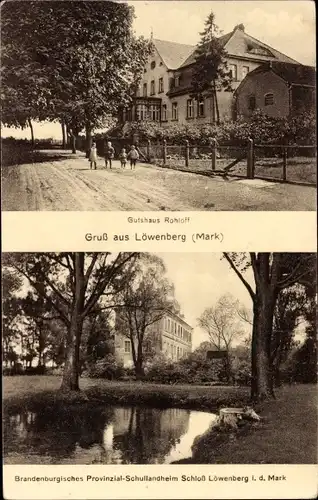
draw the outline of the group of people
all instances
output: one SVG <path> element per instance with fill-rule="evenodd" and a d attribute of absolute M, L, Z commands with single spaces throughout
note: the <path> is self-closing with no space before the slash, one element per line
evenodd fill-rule
<path fill-rule="evenodd" d="M 121 168 L 124 169 L 126 166 L 128 160 L 130 160 L 130 165 L 131 169 L 134 169 L 139 158 L 139 154 L 135 146 L 132 145 L 129 152 L 127 153 L 125 148 L 122 149 L 119 155 L 119 159 L 121 164 Z M 112 161 L 115 155 L 115 151 L 113 147 L 111 142 L 107 142 L 107 144 L 104 152 L 105 164 L 106 169 L 109 166 L 110 169 L 112 169 Z M 95 170 L 97 167 L 97 149 L 96 142 L 93 142 L 90 151 L 89 155 L 90 169 L 94 168 Z"/>

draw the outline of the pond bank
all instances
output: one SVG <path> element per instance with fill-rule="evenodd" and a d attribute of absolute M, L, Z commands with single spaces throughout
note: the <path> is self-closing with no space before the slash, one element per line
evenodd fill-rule
<path fill-rule="evenodd" d="M 109 381 L 93 379 L 80 379 L 81 392 L 68 395 L 61 394 L 58 390 L 60 382 L 59 377 L 49 376 L 26 376 L 24 377 L 4 377 L 4 403 L 4 409 L 13 411 L 22 406 L 30 408 L 43 404 L 47 404 L 51 406 L 88 405 L 103 405 L 107 404 L 118 405 L 142 405 L 157 408 L 166 408 L 171 407 L 207 411 L 215 411 L 221 406 L 240 406 L 247 403 L 249 399 L 249 388 L 220 386 L 202 386 L 180 385 L 171 386 L 159 384 L 151 384 L 139 382 L 131 382 Z"/>

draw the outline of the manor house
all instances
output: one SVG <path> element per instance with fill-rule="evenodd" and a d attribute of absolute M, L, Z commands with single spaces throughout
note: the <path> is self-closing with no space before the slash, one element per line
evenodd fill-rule
<path fill-rule="evenodd" d="M 147 337 L 151 340 L 151 344 L 156 354 L 162 353 L 168 360 L 177 361 L 192 351 L 192 334 L 193 328 L 181 317 L 172 313 L 166 313 L 162 318 L 151 325 L 147 328 L 146 333 Z M 118 360 L 122 361 L 125 367 L 133 366 L 131 342 L 128 338 L 115 329 L 115 354 Z"/>
<path fill-rule="evenodd" d="M 122 122 L 133 121 L 152 121 L 159 122 L 163 125 L 170 123 L 213 123 L 216 115 L 213 106 L 213 99 L 203 96 L 198 102 L 190 97 L 192 73 L 195 62 L 195 46 L 154 39 L 153 44 L 154 49 L 144 70 L 143 76 L 132 107 L 128 110 L 122 110 L 120 118 Z M 227 53 L 227 63 L 232 75 L 232 84 L 233 92 L 225 91 L 219 91 L 217 100 L 221 120 L 235 118 L 235 100 L 232 95 L 247 74 L 268 61 L 278 61 L 287 63 L 300 64 L 294 60 L 262 42 L 247 34 L 243 25 L 239 23 L 231 32 L 221 36 L 219 40 Z"/>

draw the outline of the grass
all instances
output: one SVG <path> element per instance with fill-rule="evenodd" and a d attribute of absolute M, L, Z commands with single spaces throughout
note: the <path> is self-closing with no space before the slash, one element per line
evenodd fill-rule
<path fill-rule="evenodd" d="M 98 379 L 88 379 L 84 378 L 80 380 L 81 393 L 73 395 L 71 399 L 57 392 L 60 385 L 60 378 L 56 376 L 16 376 L 16 377 L 3 377 L 3 402 L 4 408 L 11 412 L 23 406 L 29 408 L 42 404 L 90 404 L 94 403 L 99 404 L 104 403 L 120 405 L 141 405 L 157 407 L 173 407 L 215 411 L 219 406 L 243 404 L 249 400 L 249 388 L 216 386 L 211 387 L 190 385 L 178 385 L 172 386 L 160 384 L 154 384 L 139 382 L 110 381 Z"/>
<path fill-rule="evenodd" d="M 287 159 L 287 181 L 298 183 L 307 183 L 311 185 L 316 185 L 316 158 L 295 157 Z M 283 163 L 281 159 L 273 158 L 258 158 L 255 163 L 255 178 L 267 178 L 273 180 L 283 180 Z M 188 171 L 199 173 L 212 173 L 211 160 L 199 159 L 190 159 L 188 168 L 185 165 L 185 160 L 167 159 L 166 168 L 176 169 L 187 172 Z M 230 170 L 230 175 L 242 176 L 246 177 L 247 173 L 247 164 L 246 160 L 242 160 Z M 217 159 L 216 169 L 223 169 L 234 160 L 233 159 Z M 162 161 L 157 161 L 158 165 L 162 167 Z"/>
<path fill-rule="evenodd" d="M 312 385 L 300 385 L 296 386 L 286 386 L 277 391 L 277 399 L 265 403 L 257 409 L 262 419 L 260 423 L 242 431 L 233 436 L 222 436 L 212 431 L 198 440 L 192 459 L 186 463 L 253 464 L 315 464 L 317 460 L 317 387 Z"/>

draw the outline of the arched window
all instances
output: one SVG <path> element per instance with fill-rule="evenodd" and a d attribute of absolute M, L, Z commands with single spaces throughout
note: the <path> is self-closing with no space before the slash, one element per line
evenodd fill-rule
<path fill-rule="evenodd" d="M 264 96 L 264 105 L 266 106 L 273 105 L 274 103 L 274 94 L 272 93 L 266 93 Z"/>

